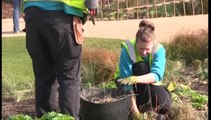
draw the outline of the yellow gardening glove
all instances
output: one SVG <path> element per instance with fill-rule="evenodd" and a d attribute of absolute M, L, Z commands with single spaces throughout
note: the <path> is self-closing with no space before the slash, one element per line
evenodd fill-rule
<path fill-rule="evenodd" d="M 141 113 L 140 112 L 136 112 L 134 113 L 133 114 L 133 120 L 142 120 L 141 115 Z"/>
<path fill-rule="evenodd" d="M 171 92 L 175 90 L 176 88 L 176 83 L 174 82 L 170 82 L 168 86 L 167 87 L 168 91 Z"/>
<path fill-rule="evenodd" d="M 119 82 L 121 82 L 121 84 L 127 85 L 125 84 L 130 85 L 136 84 L 138 80 L 137 78 L 138 77 L 133 76 L 123 79 Z"/>

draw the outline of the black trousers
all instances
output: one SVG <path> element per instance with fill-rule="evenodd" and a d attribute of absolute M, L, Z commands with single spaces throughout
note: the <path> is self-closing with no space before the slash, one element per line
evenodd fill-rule
<path fill-rule="evenodd" d="M 149 84 L 136 84 L 138 85 L 134 85 L 133 90 L 136 96 L 136 102 L 138 107 L 140 111 L 141 112 L 145 112 L 153 110 L 158 113 L 161 114 L 167 114 L 170 110 L 172 99 L 171 101 L 171 96 L 167 89 L 163 86 L 157 86 Z M 148 63 L 140 62 L 136 63 L 135 63 L 132 68 L 133 72 L 133 75 L 137 76 L 139 75 L 143 75 L 149 73 L 150 69 L 148 65 Z"/>
<path fill-rule="evenodd" d="M 25 15 L 24 19 L 26 24 L 26 47 L 30 56 L 31 56 L 33 65 L 33 69 L 35 78 L 35 93 L 36 107 L 37 117 L 40 117 L 47 112 L 53 111 L 57 111 L 57 99 L 59 94 L 59 104 L 60 112 L 64 114 L 68 114 L 72 116 L 77 120 L 79 120 L 78 113 L 79 115 L 80 99 L 79 93 L 81 86 L 80 71 L 81 63 L 81 59 L 82 45 L 76 44 L 73 28 L 73 16 L 65 14 L 63 11 L 48 11 L 42 10 L 37 7 L 30 7 L 25 10 Z"/>

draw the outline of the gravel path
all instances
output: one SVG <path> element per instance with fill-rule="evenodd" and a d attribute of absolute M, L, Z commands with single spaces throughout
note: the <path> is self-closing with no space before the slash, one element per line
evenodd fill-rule
<path fill-rule="evenodd" d="M 178 33 L 183 32 L 181 33 L 195 31 L 201 29 L 208 29 L 208 16 L 207 14 L 205 15 L 188 16 L 174 17 L 157 18 L 151 19 L 147 19 L 155 24 L 155 31 L 156 39 L 162 42 L 168 42 L 172 37 Z M 96 21 L 96 25 L 93 25 L 91 21 L 89 21 L 83 26 L 84 30 L 84 36 L 86 37 L 105 38 L 126 39 L 130 39 L 134 38 L 137 31 L 140 20 L 139 18 L 138 20 L 134 20 L 108 21 Z M 26 34 L 23 32 L 17 34 L 14 34 L 12 31 L 13 26 L 12 21 L 12 19 L 2 19 L 2 37 L 20 36 L 24 36 Z M 20 17 L 20 29 L 23 29 L 25 24 L 24 20 Z"/>

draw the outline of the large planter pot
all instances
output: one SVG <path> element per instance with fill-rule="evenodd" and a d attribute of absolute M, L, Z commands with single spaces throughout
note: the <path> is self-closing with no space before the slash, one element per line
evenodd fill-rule
<path fill-rule="evenodd" d="M 105 89 L 94 88 L 90 89 L 86 89 L 81 91 L 80 93 L 81 99 L 80 120 L 128 120 L 128 116 L 129 116 L 132 103 L 131 102 L 131 96 L 130 94 L 120 90 L 116 89 Z"/>

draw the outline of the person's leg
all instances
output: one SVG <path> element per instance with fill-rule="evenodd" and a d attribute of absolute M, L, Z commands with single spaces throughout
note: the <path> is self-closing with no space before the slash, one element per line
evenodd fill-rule
<path fill-rule="evenodd" d="M 56 111 L 57 107 L 57 91 L 56 78 L 55 65 L 52 54 L 51 54 L 48 43 L 48 36 L 52 36 L 47 32 L 52 30 L 51 29 L 46 22 L 52 23 L 53 21 L 52 19 L 48 19 L 47 14 L 40 11 L 40 9 L 33 7 L 31 7 L 26 9 L 26 13 L 24 17 L 27 31 L 26 32 L 26 47 L 32 59 L 33 67 L 35 78 L 35 93 L 36 109 L 37 117 L 41 117 L 44 114 L 51 111 Z M 42 28 L 48 28 L 48 30 L 44 29 Z"/>
<path fill-rule="evenodd" d="M 60 112 L 64 114 L 68 114 L 72 116 L 77 120 L 79 120 L 78 113 L 79 115 L 80 99 L 79 93 L 81 86 L 80 72 L 81 64 L 81 59 L 82 45 L 80 45 L 76 43 L 72 25 L 73 23 L 73 16 L 72 16 L 65 14 L 61 11 L 43 11 L 40 13 L 38 13 L 42 10 L 36 9 L 37 13 L 33 13 L 41 19 L 37 20 L 41 22 L 36 22 L 37 28 L 36 34 L 40 34 L 39 38 L 43 36 L 43 39 L 39 39 L 39 43 L 45 41 L 45 46 L 43 43 L 43 47 L 48 48 L 46 51 L 41 51 L 44 53 L 48 53 L 50 54 L 45 54 L 45 58 L 50 60 L 47 61 L 51 62 L 51 58 L 53 59 L 52 63 L 53 62 L 55 66 L 56 76 L 59 86 L 59 102 Z M 26 25 L 26 32 L 27 34 L 29 29 L 28 29 Z M 33 35 L 36 39 L 39 36 Z M 32 18 L 31 21 L 33 21 Z M 40 56 L 35 56 L 38 57 Z"/>
<path fill-rule="evenodd" d="M 59 89 L 59 93 L 60 97 L 59 98 L 59 102 L 61 113 L 63 113 L 71 115 L 77 120 L 79 120 L 78 113 L 79 115 L 80 100 L 79 91 L 80 93 L 81 85 L 80 71 L 81 67 L 81 59 L 82 45 L 80 45 L 76 43 L 72 24 L 73 18 L 71 17 L 61 16 L 65 19 L 63 23 L 64 23 L 61 27 L 57 27 L 58 31 L 59 31 L 64 35 L 60 37 L 63 39 L 59 39 L 58 43 L 60 43 L 59 48 L 60 46 L 60 51 L 58 55 L 57 66 L 57 74 L 58 82 L 60 86 Z M 62 24 L 61 21 L 60 24 Z"/>
<path fill-rule="evenodd" d="M 157 86 L 151 85 L 150 88 L 151 88 L 152 102 L 153 107 L 156 113 L 161 114 L 166 114 L 170 111 L 171 107 L 172 100 L 171 97 L 170 93 L 167 91 L 168 90 L 163 87 L 165 86 Z"/>
<path fill-rule="evenodd" d="M 20 10 L 20 6 L 21 0 L 13 0 L 13 32 L 15 33 L 20 32 L 19 24 Z"/>
<path fill-rule="evenodd" d="M 148 84 L 137 84 L 135 88 L 134 86 L 134 91 L 136 95 L 136 102 L 139 109 L 141 113 L 147 112 L 153 109 L 152 103 L 150 102 L 152 102 L 151 97 L 150 85 Z"/>
<path fill-rule="evenodd" d="M 136 98 L 137 100 L 137 106 L 138 106 L 141 113 L 152 111 L 156 112 L 157 114 L 157 120 L 163 120 L 168 118 L 168 114 L 171 108 L 171 102 L 172 102 L 170 94 L 163 86 L 157 86 L 146 84 L 138 84 L 138 89 L 134 90 L 136 94 L 137 93 L 138 94 Z"/>

